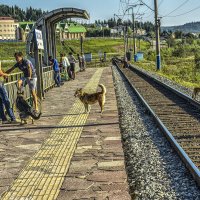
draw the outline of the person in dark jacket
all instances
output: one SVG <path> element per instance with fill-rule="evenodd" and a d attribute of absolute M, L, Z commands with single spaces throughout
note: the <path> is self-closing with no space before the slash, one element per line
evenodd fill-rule
<path fill-rule="evenodd" d="M 53 56 L 49 56 L 49 61 L 51 66 L 52 66 L 54 73 L 54 79 L 57 86 L 58 87 L 62 86 L 61 85 L 61 81 L 60 70 L 58 61 L 54 58 L 51 57 Z"/>
<path fill-rule="evenodd" d="M 0 67 L 0 119 L 2 120 L 2 124 L 10 123 L 11 122 L 11 123 L 15 123 L 17 122 L 14 114 L 12 109 L 11 108 L 10 101 L 8 97 L 8 94 L 5 87 L 3 82 L 5 81 L 2 79 L 8 77 L 8 74 L 4 73 L 1 69 L 1 66 Z M 5 108 L 7 113 L 10 118 L 10 119 L 12 121 L 8 122 L 7 118 L 4 111 L 4 106 Z M 1 65 L 1 62 L 0 64 Z"/>

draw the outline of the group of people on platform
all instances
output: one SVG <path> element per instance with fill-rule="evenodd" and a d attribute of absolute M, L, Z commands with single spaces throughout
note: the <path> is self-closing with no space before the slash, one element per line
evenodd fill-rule
<path fill-rule="evenodd" d="M 11 123 L 18 123 L 14 114 L 8 95 L 8 93 L 4 84 L 4 80 L 8 78 L 9 74 L 10 73 L 17 68 L 21 71 L 23 72 L 23 77 L 18 80 L 17 83 L 17 89 L 19 90 L 23 89 L 27 84 L 28 86 L 31 94 L 33 98 L 34 106 L 34 110 L 36 113 L 38 112 L 37 97 L 36 91 L 37 87 L 37 78 L 36 69 L 32 62 L 24 57 L 22 52 L 18 52 L 14 54 L 14 55 L 16 62 L 16 64 L 5 72 L 1 69 L 1 61 L 0 64 L 0 119 L 2 122 L 2 124 Z M 60 60 L 59 64 L 56 59 L 51 56 L 49 56 L 49 60 L 50 64 L 51 65 L 54 72 L 54 78 L 55 82 L 58 87 L 62 85 L 61 77 L 60 73 L 64 73 L 68 74 L 69 78 L 73 80 L 75 79 L 75 64 L 79 61 L 79 65 L 80 71 L 84 71 L 85 69 L 85 58 L 83 54 L 81 54 L 81 57 L 78 53 L 78 61 L 76 59 L 71 52 L 70 52 L 68 57 L 67 58 L 63 52 L 60 56 Z M 5 109 L 10 119 L 8 121 L 8 119 L 5 113 Z"/>
<path fill-rule="evenodd" d="M 49 56 L 49 60 L 50 64 L 52 67 L 54 71 L 54 79 L 57 86 L 59 87 L 62 85 L 61 78 L 61 73 L 65 73 L 68 74 L 69 79 L 74 80 L 75 80 L 75 64 L 78 62 L 79 64 L 80 71 L 84 71 L 85 69 L 85 56 L 82 54 L 77 54 L 77 59 L 76 59 L 72 53 L 73 52 L 70 52 L 68 57 L 63 53 L 60 54 L 60 62 L 59 62 L 54 58 L 51 56 Z M 78 61 L 76 60 L 78 59 Z"/>

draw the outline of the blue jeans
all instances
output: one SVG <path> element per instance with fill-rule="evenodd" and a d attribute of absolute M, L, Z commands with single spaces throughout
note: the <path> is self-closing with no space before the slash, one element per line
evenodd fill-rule
<path fill-rule="evenodd" d="M 4 110 L 4 106 L 6 110 L 8 114 L 8 115 L 12 121 L 16 119 L 14 115 L 13 110 L 11 108 L 10 103 L 6 89 L 4 85 L 1 86 L 0 84 L 0 119 L 1 117 L 2 121 L 6 121 L 7 120 Z"/>
<path fill-rule="evenodd" d="M 56 82 L 57 86 L 60 86 L 61 82 L 61 78 L 60 73 L 59 71 L 54 71 L 54 76 L 55 84 Z"/>

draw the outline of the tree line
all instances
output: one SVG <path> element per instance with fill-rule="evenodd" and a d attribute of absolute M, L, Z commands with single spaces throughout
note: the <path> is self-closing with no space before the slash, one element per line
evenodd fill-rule
<path fill-rule="evenodd" d="M 95 20 L 94 26 L 95 25 L 103 25 L 108 24 L 109 28 L 113 28 L 120 25 L 125 26 L 133 27 L 133 22 L 131 20 L 123 21 L 120 19 L 111 18 L 107 20 Z M 153 31 L 154 31 L 155 28 L 153 23 L 152 23 L 148 21 L 145 22 L 135 21 L 135 28 L 140 28 L 146 30 L 147 33 Z"/>
<path fill-rule="evenodd" d="M 45 12 L 40 9 L 36 9 L 31 7 L 27 8 L 25 9 L 27 10 L 22 9 L 19 7 L 15 5 L 15 6 L 0 5 L 0 16 L 8 16 L 14 18 L 15 20 L 22 21 L 37 21 Z"/>

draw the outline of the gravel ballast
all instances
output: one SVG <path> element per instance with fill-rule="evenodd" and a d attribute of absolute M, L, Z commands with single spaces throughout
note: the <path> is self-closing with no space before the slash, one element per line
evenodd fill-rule
<path fill-rule="evenodd" d="M 154 200 L 161 199 L 172 200 L 170 199 L 187 200 L 196 200 L 200 199 L 200 191 L 196 183 L 193 179 L 188 170 L 187 170 L 177 154 L 172 148 L 167 140 L 157 127 L 152 117 L 147 114 L 146 110 L 132 90 L 126 81 L 120 74 L 120 72 L 113 66 L 113 75 L 119 111 L 120 122 L 124 152 L 125 155 L 126 167 L 132 199 L 137 199 L 146 200 L 150 199 Z"/>
<path fill-rule="evenodd" d="M 193 89 L 185 87 L 177 83 L 176 82 L 169 79 L 165 77 L 159 75 L 155 73 L 148 71 L 145 70 L 134 65 L 135 68 L 149 75 L 154 78 L 155 78 L 163 83 L 164 83 L 173 88 L 191 97 L 193 92 Z M 200 100 L 200 94 L 198 95 L 197 96 L 197 100 Z"/>

